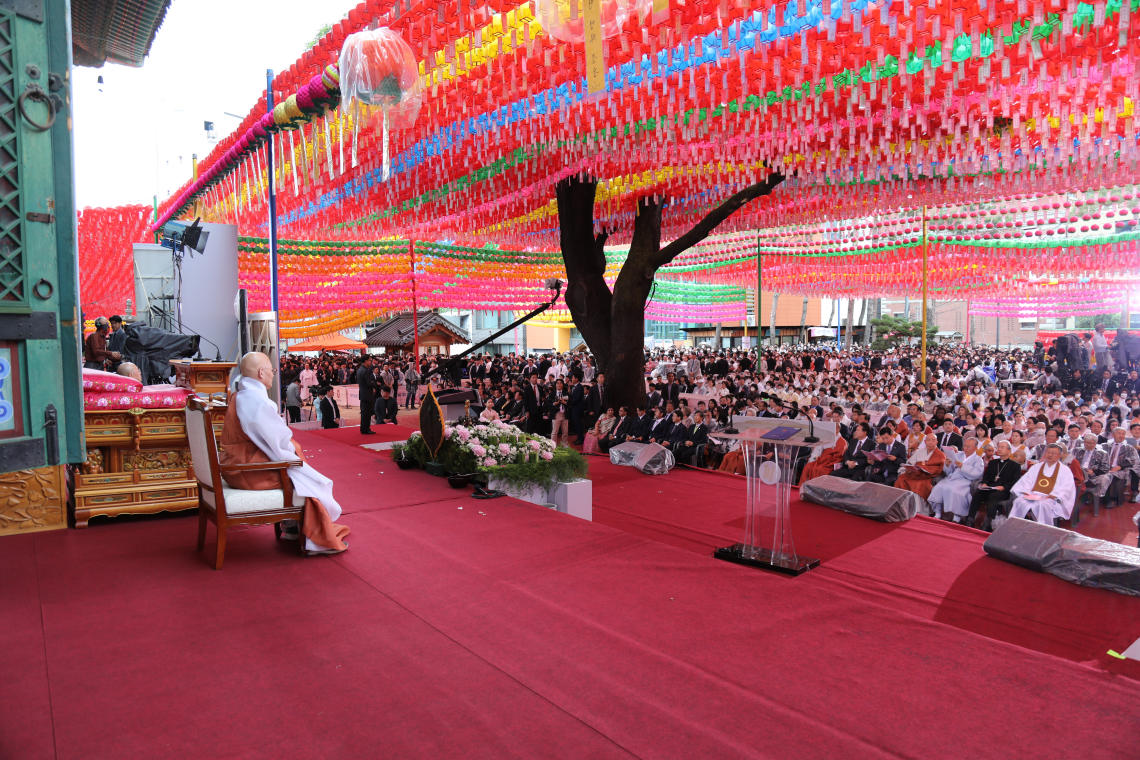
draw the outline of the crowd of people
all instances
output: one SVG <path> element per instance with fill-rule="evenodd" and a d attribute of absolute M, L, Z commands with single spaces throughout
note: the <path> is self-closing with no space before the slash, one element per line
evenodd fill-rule
<path fill-rule="evenodd" d="M 824 474 L 882 483 L 913 491 L 928 500 L 935 515 L 973 525 L 981 513 L 988 528 L 1022 476 L 1049 461 L 1051 446 L 1072 476 L 1074 490 L 1094 495 L 1111 507 L 1140 492 L 1140 377 L 1118 342 L 1105 341 L 1102 328 L 1079 339 L 1080 350 L 1059 358 L 1054 346 L 1007 350 L 961 344 L 933 345 L 928 350 L 925 382 L 916 346 L 884 351 L 798 345 L 754 349 L 647 349 L 644 402 L 619 406 L 610 403 L 605 378 L 588 352 L 526 356 L 483 354 L 447 363 L 445 372 L 435 372 L 448 357 L 392 355 L 285 357 L 281 369 L 290 416 L 312 394 L 326 398 L 331 385 L 358 385 L 362 434 L 369 434 L 371 425 L 395 422 L 399 398 L 405 408 L 414 408 L 426 378 L 436 388 L 464 385 L 476 390 L 484 419 L 497 418 L 562 444 L 602 453 L 625 442 L 657 443 L 671 450 L 681 464 L 744 473 L 743 453 L 716 436 L 733 415 L 824 420 L 835 423 L 839 436 L 834 446 L 805 450 L 797 465 L 799 482 Z M 326 426 L 335 426 L 340 413 L 322 400 L 314 405 Z M 1071 506 L 1050 513 L 1067 517 Z"/>

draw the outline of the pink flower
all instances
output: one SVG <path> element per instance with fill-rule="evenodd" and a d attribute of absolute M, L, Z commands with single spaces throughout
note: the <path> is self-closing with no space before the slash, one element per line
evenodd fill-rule
<path fill-rule="evenodd" d="M 444 438 L 448 438 L 452 435 L 453 431 L 453 428 L 445 426 L 444 431 Z"/>
<path fill-rule="evenodd" d="M 459 427 L 455 430 L 457 430 L 459 438 L 464 442 L 468 440 L 471 436 L 471 434 L 467 428 L 463 427 Z"/>
<path fill-rule="evenodd" d="M 499 443 L 498 448 L 499 452 L 505 455 L 510 454 L 511 449 L 509 445 L 505 443 Z"/>
<path fill-rule="evenodd" d="M 536 451 L 540 449 L 540 445 L 538 441 L 534 440 L 529 441 L 529 445 L 531 449 Z"/>
<path fill-rule="evenodd" d="M 478 457 L 483 457 L 486 453 L 486 449 L 482 446 L 477 444 L 472 446 L 471 451 Z"/>
<path fill-rule="evenodd" d="M 541 456 L 545 460 L 549 460 L 553 459 L 553 453 L 551 452 L 542 452 Z"/>
<path fill-rule="evenodd" d="M 497 465 L 496 460 L 488 456 L 483 462 L 483 466 L 492 467 Z"/>

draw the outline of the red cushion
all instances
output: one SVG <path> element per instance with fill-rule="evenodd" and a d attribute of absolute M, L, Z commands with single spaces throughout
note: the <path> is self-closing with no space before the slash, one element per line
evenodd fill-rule
<path fill-rule="evenodd" d="M 83 377 L 83 388 L 85 392 L 95 392 L 99 393 L 113 391 L 123 391 L 134 392 L 143 390 L 143 384 L 139 381 L 129 377 L 108 372 L 86 369 L 82 369 Z"/>
<path fill-rule="evenodd" d="M 145 386 L 138 392 L 125 391 L 96 393 L 84 392 L 84 410 L 124 410 L 133 408 L 156 409 L 182 409 L 191 390 L 170 385 Z"/>

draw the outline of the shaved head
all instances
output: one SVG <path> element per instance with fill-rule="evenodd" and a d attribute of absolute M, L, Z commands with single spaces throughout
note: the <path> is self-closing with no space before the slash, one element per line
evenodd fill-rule
<path fill-rule="evenodd" d="M 274 369 L 268 356 L 259 352 L 249 352 L 242 357 L 239 365 L 242 376 L 257 380 L 263 384 L 267 389 L 271 389 L 273 384 Z"/>

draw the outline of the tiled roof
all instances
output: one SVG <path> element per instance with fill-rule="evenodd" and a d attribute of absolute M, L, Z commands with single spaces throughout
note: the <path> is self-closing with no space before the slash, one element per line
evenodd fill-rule
<path fill-rule="evenodd" d="M 414 342 L 413 333 L 413 318 L 409 312 L 391 318 L 368 332 L 363 342 L 370 347 L 391 346 L 405 346 Z M 470 339 L 466 332 L 437 313 L 429 311 L 421 311 L 418 315 L 419 336 L 422 336 L 433 329 L 439 328 L 451 334 L 457 343 L 467 343 Z"/>
<path fill-rule="evenodd" d="M 72 17 L 73 59 L 76 66 L 101 67 L 108 61 L 134 67 L 141 67 L 167 12 L 170 0 L 73 0 L 71 7 Z"/>

